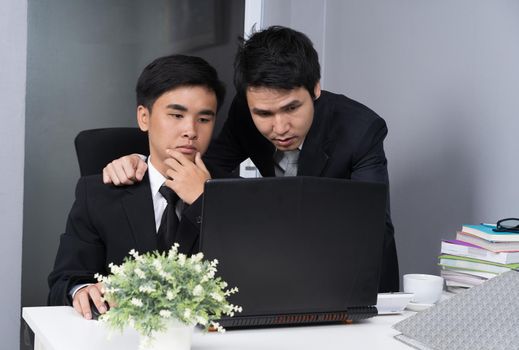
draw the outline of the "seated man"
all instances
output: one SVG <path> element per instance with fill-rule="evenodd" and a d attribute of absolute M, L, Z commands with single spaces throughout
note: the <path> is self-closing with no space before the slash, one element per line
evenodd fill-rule
<path fill-rule="evenodd" d="M 204 182 L 211 176 L 200 157 L 207 150 L 214 127 L 217 109 L 221 104 L 225 93 L 223 84 L 218 78 L 216 70 L 201 58 L 181 55 L 174 55 L 156 59 L 143 70 L 137 84 L 137 121 L 141 130 L 148 133 L 150 153 L 147 161 L 148 175 L 137 185 L 127 188 L 120 188 L 104 185 L 101 175 L 82 177 L 77 184 L 76 197 L 67 221 L 66 232 L 62 235 L 53 270 L 48 278 L 50 289 L 48 300 L 49 305 L 71 305 L 87 319 L 91 319 L 90 298 L 101 314 L 107 311 L 102 298 L 102 286 L 94 278 L 95 273 L 108 274 L 109 263 L 120 264 L 132 248 L 141 253 L 155 250 L 168 251 L 175 241 L 180 244 L 179 251 L 186 254 L 192 254 L 198 250 L 198 239 L 200 228 L 201 198 Z"/>
<path fill-rule="evenodd" d="M 235 61 L 234 83 L 238 93 L 234 99 L 227 119 L 219 135 L 211 144 L 204 158 L 208 166 L 215 166 L 225 171 L 232 171 L 245 159 L 250 158 L 263 176 L 314 176 L 376 182 L 388 184 L 387 163 L 383 143 L 388 131 L 384 120 L 367 107 L 343 95 L 321 90 L 320 81 L 320 67 L 317 53 L 307 36 L 290 28 L 274 26 L 253 34 L 239 46 Z M 379 292 L 399 291 L 399 274 L 394 233 L 388 201 L 382 266 Z M 131 184 L 141 180 L 147 165 L 137 156 L 129 156 L 110 163 L 103 171 L 105 183 Z"/>

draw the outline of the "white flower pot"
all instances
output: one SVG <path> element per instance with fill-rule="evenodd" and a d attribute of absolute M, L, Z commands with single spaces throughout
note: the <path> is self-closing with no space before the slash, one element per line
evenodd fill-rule
<path fill-rule="evenodd" d="M 164 332 L 160 332 L 154 333 L 154 339 L 148 343 L 144 337 L 140 337 L 140 349 L 153 350 L 191 350 L 191 339 L 194 326 L 192 325 L 186 325 L 177 320 L 173 320 L 168 323 L 167 328 Z"/>

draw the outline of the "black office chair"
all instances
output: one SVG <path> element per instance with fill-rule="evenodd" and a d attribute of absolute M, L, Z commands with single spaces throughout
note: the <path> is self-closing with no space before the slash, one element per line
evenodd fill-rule
<path fill-rule="evenodd" d="M 149 146 L 147 133 L 143 132 L 137 128 L 120 127 L 122 128 L 105 128 L 85 130 L 80 132 L 75 139 L 75 146 L 79 164 L 81 176 L 97 174 L 102 173 L 102 169 L 111 161 L 124 155 L 135 153 L 149 155 Z"/>

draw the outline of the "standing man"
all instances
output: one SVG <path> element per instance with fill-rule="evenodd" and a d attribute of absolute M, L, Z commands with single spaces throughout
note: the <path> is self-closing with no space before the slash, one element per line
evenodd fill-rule
<path fill-rule="evenodd" d="M 263 176 L 314 176 L 378 182 L 388 184 L 387 162 L 384 151 L 383 142 L 388 132 L 385 121 L 367 107 L 345 96 L 322 90 L 320 84 L 320 67 L 317 53 L 307 36 L 289 28 L 274 26 L 255 33 L 247 40 L 242 40 L 236 54 L 234 80 L 237 92 L 230 109 L 228 117 L 219 135 L 211 144 L 204 158 L 207 163 L 229 172 L 237 168 L 243 160 L 250 158 Z M 388 204 L 379 292 L 399 291 L 399 273 L 393 227 Z M 141 179 L 146 170 L 145 164 L 136 156 L 127 156 L 111 163 L 103 170 L 104 182 L 118 184 L 130 184 Z"/>
<path fill-rule="evenodd" d="M 78 181 L 75 201 L 68 217 L 65 233 L 61 237 L 54 267 L 48 279 L 50 290 L 48 301 L 49 305 L 71 305 L 87 319 L 91 319 L 90 299 L 101 314 L 107 311 L 102 298 L 102 287 L 93 276 L 97 273 L 108 275 L 110 262 L 119 265 L 132 249 L 144 253 L 155 250 L 168 251 L 176 241 L 180 244 L 179 251 L 186 254 L 197 253 L 200 227 L 201 197 L 205 181 L 211 177 L 201 158 L 210 143 L 217 111 L 224 98 L 224 87 L 214 68 L 200 57 L 173 55 L 156 59 L 143 70 L 137 84 L 137 121 L 140 129 L 148 134 L 150 153 L 147 161 L 148 173 L 138 185 L 124 188 L 104 185 L 100 175 L 83 177 Z"/>

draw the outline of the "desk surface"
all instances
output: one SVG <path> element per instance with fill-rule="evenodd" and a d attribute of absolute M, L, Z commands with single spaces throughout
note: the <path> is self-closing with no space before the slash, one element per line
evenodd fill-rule
<path fill-rule="evenodd" d="M 341 349 L 382 349 L 389 350 L 410 348 L 392 337 L 399 333 L 390 326 L 414 313 L 407 312 L 402 315 L 390 315 L 380 316 L 355 324 L 341 325 L 314 326 L 228 331 L 224 334 L 212 333 L 203 333 L 198 330 L 194 330 L 192 346 L 192 350 L 244 350 L 249 349 L 253 350 L 310 349 L 330 350 Z M 23 309 L 23 317 L 34 332 L 37 344 L 34 349 L 57 350 L 73 349 L 80 350 L 96 350 L 120 349 L 129 350 L 138 349 L 138 336 L 135 331 L 129 330 L 122 334 L 116 332 L 112 334 L 111 339 L 107 339 L 109 333 L 100 322 L 84 320 L 72 307 L 27 307 Z"/>

